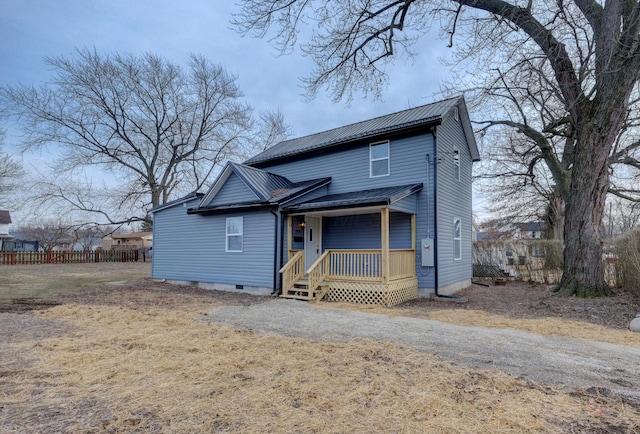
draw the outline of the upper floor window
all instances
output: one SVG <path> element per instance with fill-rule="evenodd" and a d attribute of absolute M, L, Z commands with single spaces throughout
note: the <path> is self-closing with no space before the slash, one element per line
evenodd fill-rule
<path fill-rule="evenodd" d="M 226 241 L 225 252 L 243 252 L 243 217 L 227 217 L 226 220 Z"/>
<path fill-rule="evenodd" d="M 461 260 L 461 218 L 454 218 L 453 223 L 454 258 L 454 260 Z"/>
<path fill-rule="evenodd" d="M 454 149 L 453 153 L 454 169 L 454 180 L 459 181 L 460 181 L 460 152 L 458 149 Z"/>
<path fill-rule="evenodd" d="M 389 141 L 370 144 L 370 177 L 388 176 L 390 172 Z"/>

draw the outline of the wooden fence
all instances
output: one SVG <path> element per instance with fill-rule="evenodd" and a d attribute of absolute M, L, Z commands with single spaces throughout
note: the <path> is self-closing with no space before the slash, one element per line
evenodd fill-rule
<path fill-rule="evenodd" d="M 136 262 L 140 260 L 146 261 L 148 254 L 142 253 L 138 250 L 109 250 L 97 251 L 82 251 L 60 252 L 53 251 L 49 252 L 12 252 L 0 251 L 0 265 L 52 264 L 75 263 L 122 262 Z"/>

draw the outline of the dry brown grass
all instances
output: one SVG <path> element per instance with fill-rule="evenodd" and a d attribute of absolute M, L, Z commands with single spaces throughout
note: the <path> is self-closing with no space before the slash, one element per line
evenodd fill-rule
<path fill-rule="evenodd" d="M 632 346 L 640 346 L 640 334 L 625 330 L 616 330 L 605 327 L 599 325 L 553 317 L 534 319 L 515 319 L 476 310 L 440 310 L 427 313 L 425 318 L 446 322 L 459 325 L 517 329 L 548 336 L 566 337 L 596 341 Z"/>
<path fill-rule="evenodd" d="M 598 427 L 620 428 L 622 432 L 640 429 L 640 412 L 618 401 L 573 395 L 540 386 L 502 373 L 457 367 L 433 357 L 394 344 L 366 341 L 343 343 L 313 342 L 305 339 L 256 334 L 213 325 L 191 308 L 185 310 L 70 304 L 37 313 L 42 320 L 62 322 L 69 332 L 45 339 L 10 343 L 5 349 L 28 360 L 21 370 L 0 376 L 0 417 L 5 417 L 5 425 L 22 432 L 238 432 L 429 432 L 433 433 L 476 432 L 586 432 Z"/>
<path fill-rule="evenodd" d="M 376 305 L 361 305 L 346 303 L 320 303 L 319 305 L 379 314 L 390 316 L 409 316 L 440 321 L 465 326 L 473 326 L 495 328 L 507 328 L 516 329 L 547 336 L 565 337 L 610 343 L 631 346 L 640 346 L 640 334 L 625 330 L 613 329 L 599 325 L 555 317 L 529 318 L 513 318 L 496 314 L 491 314 L 481 310 L 459 309 L 439 309 L 418 311 L 414 310 L 408 311 L 390 309 Z"/>

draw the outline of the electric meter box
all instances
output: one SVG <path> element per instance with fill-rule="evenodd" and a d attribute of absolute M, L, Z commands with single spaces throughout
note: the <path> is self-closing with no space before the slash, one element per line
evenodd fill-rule
<path fill-rule="evenodd" d="M 425 267 L 434 267 L 434 240 L 431 238 L 426 238 L 421 240 L 420 246 L 421 250 L 421 258 L 422 260 L 421 265 Z"/>

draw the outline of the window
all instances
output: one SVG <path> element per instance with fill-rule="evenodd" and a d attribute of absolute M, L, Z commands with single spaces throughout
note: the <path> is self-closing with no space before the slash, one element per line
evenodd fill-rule
<path fill-rule="evenodd" d="M 226 252 L 243 252 L 243 217 L 228 217 L 226 220 Z"/>
<path fill-rule="evenodd" d="M 370 144 L 370 177 L 388 176 L 390 174 L 389 141 L 385 142 Z"/>
<path fill-rule="evenodd" d="M 461 260 L 461 218 L 454 218 L 453 223 L 454 258 L 454 260 Z"/>
<path fill-rule="evenodd" d="M 460 153 L 458 149 L 454 149 L 453 153 L 454 155 L 454 180 L 459 181 L 460 181 Z"/>

